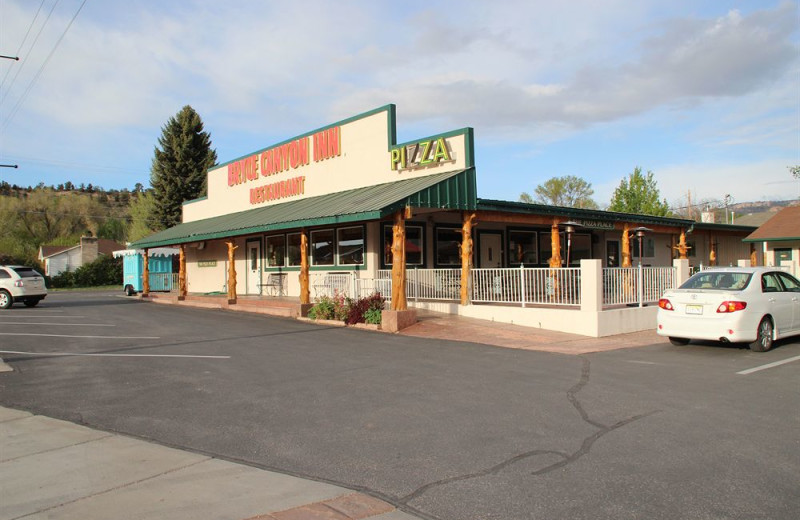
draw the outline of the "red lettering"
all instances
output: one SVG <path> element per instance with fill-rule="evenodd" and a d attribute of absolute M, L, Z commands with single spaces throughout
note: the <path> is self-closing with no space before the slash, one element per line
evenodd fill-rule
<path fill-rule="evenodd" d="M 327 130 L 327 157 L 329 158 L 340 155 L 340 127 L 334 127 Z"/>
<path fill-rule="evenodd" d="M 290 161 L 291 168 L 297 168 L 299 163 L 298 154 L 298 149 L 297 142 L 293 141 L 288 145 L 288 149 Z"/>
<path fill-rule="evenodd" d="M 299 165 L 305 165 L 309 164 L 308 138 L 309 137 L 305 137 L 298 140 L 298 149 Z"/>

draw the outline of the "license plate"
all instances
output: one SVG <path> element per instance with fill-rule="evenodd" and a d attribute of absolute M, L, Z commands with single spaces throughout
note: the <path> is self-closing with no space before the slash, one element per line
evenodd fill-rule
<path fill-rule="evenodd" d="M 687 305 L 685 309 L 685 314 L 690 314 L 699 315 L 703 313 L 703 309 L 702 305 Z"/>

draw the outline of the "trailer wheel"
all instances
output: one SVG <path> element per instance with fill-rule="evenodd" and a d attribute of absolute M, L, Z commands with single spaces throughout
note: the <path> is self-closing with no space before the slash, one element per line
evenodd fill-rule
<path fill-rule="evenodd" d="M 136 294 L 136 292 L 131 285 L 126 285 L 124 289 L 126 295 L 128 296 L 132 296 Z"/>

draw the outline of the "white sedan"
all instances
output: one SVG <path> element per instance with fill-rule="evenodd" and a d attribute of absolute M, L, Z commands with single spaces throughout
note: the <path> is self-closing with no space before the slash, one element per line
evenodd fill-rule
<path fill-rule="evenodd" d="M 800 281 L 786 272 L 767 267 L 711 268 L 694 275 L 678 288 L 666 291 L 660 300 L 657 318 L 657 334 L 668 337 L 673 345 L 687 345 L 691 339 L 749 343 L 752 351 L 762 352 L 769 350 L 775 340 L 800 333 Z"/>

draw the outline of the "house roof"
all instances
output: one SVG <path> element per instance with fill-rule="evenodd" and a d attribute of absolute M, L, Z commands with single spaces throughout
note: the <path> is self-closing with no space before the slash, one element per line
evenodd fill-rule
<path fill-rule="evenodd" d="M 46 245 L 40 246 L 40 258 L 43 259 L 48 258 L 73 249 L 80 248 L 82 244 L 81 243 L 71 246 L 48 246 Z M 97 243 L 98 247 L 98 254 L 105 255 L 112 255 L 113 252 L 125 248 L 125 246 L 113 240 L 107 239 L 98 239 Z"/>
<path fill-rule="evenodd" d="M 476 181 L 474 168 L 465 169 L 376 185 L 292 201 L 180 224 L 130 244 L 130 248 L 139 249 L 239 236 L 268 231 L 382 219 L 407 206 L 422 208 L 434 208 L 472 210 L 476 209 Z"/>
<path fill-rule="evenodd" d="M 800 240 L 800 206 L 790 206 L 784 208 L 776 214 L 756 230 L 743 240 L 746 242 L 787 241 Z"/>

